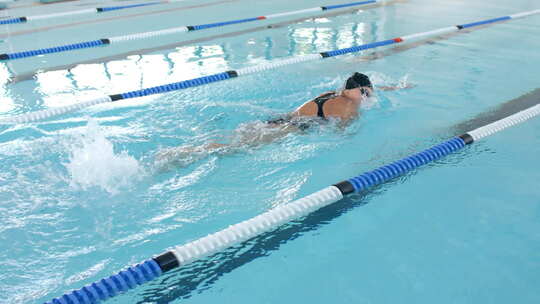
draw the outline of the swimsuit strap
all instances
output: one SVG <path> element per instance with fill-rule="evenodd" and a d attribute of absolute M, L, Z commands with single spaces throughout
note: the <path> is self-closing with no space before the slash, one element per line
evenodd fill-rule
<path fill-rule="evenodd" d="M 318 117 L 325 118 L 324 112 L 323 110 L 323 106 L 325 102 L 336 97 L 338 95 L 334 92 L 330 92 L 326 94 L 325 94 L 314 99 L 314 100 L 312 101 L 316 103 L 318 107 L 317 114 Z"/>

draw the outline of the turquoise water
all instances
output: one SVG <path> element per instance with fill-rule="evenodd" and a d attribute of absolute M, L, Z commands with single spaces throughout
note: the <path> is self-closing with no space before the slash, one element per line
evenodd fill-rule
<path fill-rule="evenodd" d="M 35 124 L 0 127 L 0 298 L 0 303 L 41 303 L 159 253 L 171 246 L 191 241 L 332 184 L 436 144 L 456 134 L 456 125 L 538 88 L 540 16 L 533 16 L 422 44 L 406 51 L 377 51 L 378 60 L 368 60 L 365 53 L 286 67 L 193 89 L 98 106 Z M 113 303 L 269 303 L 283 302 L 328 303 L 538 303 L 540 299 L 540 196 L 537 157 L 540 152 L 540 120 L 536 119 L 501 133 L 363 195 L 355 195 L 278 230 L 172 273 L 108 302 Z M 32 79 L 10 83 L 6 80 L 0 90 L 0 118 L 77 102 L 89 97 L 112 94 L 248 66 L 287 57 L 330 50 L 538 8 L 534 1 L 458 1 L 436 3 L 425 0 L 412 0 L 389 6 L 326 18 L 309 19 L 276 28 L 216 40 L 53 71 L 46 70 L 81 58 L 91 59 L 168 43 L 179 37 L 128 44 L 118 49 L 97 49 L 46 56 L 1 65 L 2 80 L 42 68 Z M 313 96 L 339 87 L 352 71 L 367 72 L 377 85 L 414 84 L 412 89 L 377 93 L 377 98 L 364 106 L 360 119 L 343 131 L 330 125 L 312 129 L 306 134 L 293 134 L 277 142 L 229 156 L 210 155 L 184 167 L 161 171 L 154 164 L 155 153 L 165 148 L 226 138 L 240 125 L 290 111 Z M 80 41 L 83 33 L 119 33 L 160 28 L 160 17 L 165 27 L 173 25 L 173 14 L 117 20 L 13 37 L 0 47 L 24 50 L 35 38 L 48 43 Z M 287 1 L 264 2 L 256 9 L 243 0 L 215 6 L 176 12 L 188 23 L 203 23 L 340 2 Z M 258 27 L 257 23 L 199 32 L 197 37 Z M 27 25 L 25 29 L 37 29 L 44 24 Z"/>

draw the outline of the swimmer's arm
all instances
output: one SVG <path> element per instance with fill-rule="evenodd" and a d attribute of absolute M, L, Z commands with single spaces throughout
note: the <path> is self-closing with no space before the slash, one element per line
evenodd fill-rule
<path fill-rule="evenodd" d="M 237 139 L 232 143 L 225 144 L 212 142 L 202 146 L 203 150 L 207 152 L 219 152 L 222 154 L 230 154 L 245 148 L 258 146 L 262 144 L 268 144 L 282 138 L 288 134 L 297 131 L 296 127 L 288 125 L 283 126 L 269 127 L 265 126 L 258 130 L 254 130 L 251 132 L 243 133 L 237 129 L 235 137 Z"/>
<path fill-rule="evenodd" d="M 407 89 L 412 88 L 415 86 L 411 84 L 406 84 L 403 86 L 376 86 L 377 89 L 383 91 L 393 91 L 403 89 Z"/>
<path fill-rule="evenodd" d="M 343 131 L 345 129 L 359 117 L 359 113 L 356 111 L 351 111 L 340 117 L 338 122 L 337 125 L 339 128 L 339 129 Z"/>

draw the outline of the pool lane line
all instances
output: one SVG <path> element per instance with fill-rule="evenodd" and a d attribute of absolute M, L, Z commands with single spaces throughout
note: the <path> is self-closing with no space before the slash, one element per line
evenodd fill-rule
<path fill-rule="evenodd" d="M 213 2 L 192 5 L 180 7 L 164 9 L 147 12 L 141 12 L 133 14 L 109 17 L 104 17 L 99 19 L 85 20 L 71 23 L 63 24 L 59 24 L 42 27 L 38 28 L 34 28 L 25 30 L 19 30 L 11 32 L 8 34 L 0 34 L 0 38 L 8 38 L 22 35 L 31 34 L 64 28 L 76 26 L 107 22 L 107 21 L 118 20 L 126 19 L 135 17 L 146 16 L 157 14 L 170 13 L 176 11 L 180 11 L 211 6 L 226 3 L 235 2 L 239 0 L 222 0 Z"/>
<path fill-rule="evenodd" d="M 355 2 L 343 4 L 317 7 L 292 11 L 248 18 L 232 20 L 220 22 L 204 24 L 183 26 L 170 28 L 154 31 L 144 32 L 98 39 L 65 45 L 11 53 L 0 54 L 0 60 L 6 61 L 11 60 L 38 56 L 40 55 L 56 53 L 88 48 L 100 47 L 136 40 L 154 38 L 166 35 L 178 34 L 202 30 L 212 28 L 236 24 L 272 19 L 301 14 L 325 11 L 336 9 L 379 3 L 382 3 L 388 0 L 369 0 L 367 1 Z M 0 24 L 6 22 L 10 20 L 0 21 Z"/>
<path fill-rule="evenodd" d="M 185 1 L 186 0 L 161 0 L 157 1 L 152 1 L 144 3 L 124 5 L 118 6 L 112 6 L 92 8 L 70 11 L 57 13 L 37 15 L 24 16 L 18 17 L 2 20 L 0 20 L 0 25 L 15 24 L 27 23 L 31 21 L 53 19 L 81 15 L 96 14 L 120 10 L 141 7 L 163 4 Z"/>
<path fill-rule="evenodd" d="M 540 115 L 540 104 L 529 108 L 458 136 L 425 150 L 389 164 L 340 182 L 300 199 L 278 206 L 255 217 L 186 244 L 177 246 L 166 252 L 103 279 L 67 293 L 44 304 L 70 303 L 89 304 L 106 300 L 156 278 L 171 270 L 188 264 L 224 250 L 232 246 L 239 244 L 278 227 L 293 220 L 304 217 L 311 213 L 342 199 L 347 195 L 364 191 L 387 182 L 460 150 L 483 138 L 494 134 L 512 126 L 519 124 Z"/>
<path fill-rule="evenodd" d="M 133 91 L 105 96 L 82 102 L 66 106 L 47 109 L 18 115 L 11 117 L 0 119 L 0 124 L 14 124 L 35 122 L 59 115 L 83 109 L 94 105 L 127 99 L 165 93 L 213 83 L 245 75 L 257 73 L 278 68 L 287 65 L 323 59 L 394 44 L 415 39 L 441 35 L 487 24 L 525 17 L 540 13 L 540 9 L 537 10 L 519 13 L 508 16 L 484 20 L 482 21 L 447 27 L 434 30 L 366 44 L 352 47 L 325 52 L 282 59 L 271 62 L 210 75 L 196 78 Z"/>

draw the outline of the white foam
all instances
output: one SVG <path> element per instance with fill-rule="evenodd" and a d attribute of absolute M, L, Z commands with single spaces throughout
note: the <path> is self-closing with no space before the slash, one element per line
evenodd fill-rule
<path fill-rule="evenodd" d="M 114 152 L 113 143 L 109 141 L 95 120 L 89 120 L 87 126 L 86 134 L 79 136 L 74 144 L 70 144 L 68 148 L 70 152 L 69 162 L 65 164 L 71 178 L 70 184 L 75 187 L 80 188 L 85 190 L 91 187 L 99 187 L 112 194 L 116 194 L 123 188 L 129 187 L 133 181 L 138 180 L 142 172 L 142 168 L 137 160 L 125 151 L 118 153 Z"/>
<path fill-rule="evenodd" d="M 399 79 L 397 87 L 401 89 L 409 88 L 411 85 L 411 83 L 409 81 L 410 74 L 407 73 L 402 77 Z"/>

